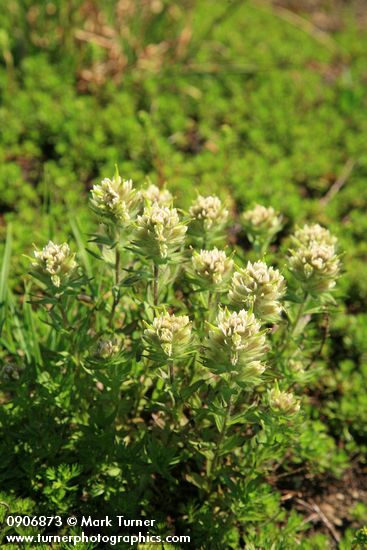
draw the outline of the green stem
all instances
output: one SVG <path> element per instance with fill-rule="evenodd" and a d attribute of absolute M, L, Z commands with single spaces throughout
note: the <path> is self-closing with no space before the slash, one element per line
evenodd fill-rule
<path fill-rule="evenodd" d="M 70 351 L 71 355 L 74 355 L 76 350 L 77 345 L 77 341 L 76 336 L 78 333 L 78 324 L 76 320 L 73 320 L 71 323 L 68 319 L 67 314 L 69 304 L 69 300 L 64 296 L 60 296 L 58 300 L 58 306 L 60 311 L 64 326 L 64 328 L 69 334 L 67 346 Z"/>
<path fill-rule="evenodd" d="M 207 306 L 209 314 L 208 320 L 211 322 L 215 319 L 217 312 L 219 297 L 219 293 L 218 293 L 214 291 L 209 291 L 208 298 L 208 304 Z"/>
<path fill-rule="evenodd" d="M 209 312 L 209 314 L 210 314 L 212 303 L 213 298 L 213 294 L 210 290 L 208 293 L 208 299 L 207 308 Z"/>
<path fill-rule="evenodd" d="M 64 327 L 66 330 L 69 329 L 69 321 L 68 321 L 66 313 L 63 305 L 60 299 L 59 303 L 59 307 L 62 318 L 63 319 Z"/>
<path fill-rule="evenodd" d="M 287 348 L 293 336 L 296 331 L 301 318 L 304 312 L 305 307 L 308 300 L 308 292 L 306 291 L 304 295 L 304 299 L 302 303 L 300 305 L 296 314 L 296 316 L 292 324 L 291 325 L 290 330 L 287 336 L 284 341 L 283 345 L 280 349 L 278 354 L 278 358 L 281 357 L 284 352 Z"/>
<path fill-rule="evenodd" d="M 236 394 L 232 393 L 229 399 L 226 411 L 222 428 L 220 432 L 210 470 L 209 494 L 211 492 L 212 486 L 217 474 L 221 449 L 222 447 L 223 441 L 227 433 L 228 427 L 228 423 L 230 419 L 235 403 L 234 398 Z"/>
<path fill-rule="evenodd" d="M 169 377 L 171 386 L 173 386 L 174 382 L 174 367 L 172 362 L 170 362 L 169 365 Z"/>
<path fill-rule="evenodd" d="M 267 252 L 268 248 L 268 242 L 264 242 L 260 247 L 260 257 L 263 258 L 264 258 Z"/>
<path fill-rule="evenodd" d="M 119 283 L 119 279 L 120 261 L 120 252 L 118 248 L 116 248 L 116 252 L 115 269 L 115 284 L 118 285 Z"/>
<path fill-rule="evenodd" d="M 172 360 L 170 360 L 168 364 L 168 367 L 169 379 L 172 401 L 172 414 L 173 416 L 174 412 L 176 406 L 179 399 L 179 395 L 177 391 L 175 378 L 174 369 L 174 364 Z"/>
<path fill-rule="evenodd" d="M 158 265 L 154 263 L 153 266 L 153 300 L 154 306 L 157 306 L 158 304 L 158 283 L 159 273 L 159 269 Z"/>
<path fill-rule="evenodd" d="M 109 324 L 111 328 L 113 324 L 113 321 L 116 309 L 120 299 L 120 291 L 118 287 L 120 280 L 120 266 L 121 256 L 118 247 L 116 247 L 115 256 L 115 276 L 114 274 L 115 280 L 116 292 L 114 293 L 113 302 L 110 315 Z"/>
<path fill-rule="evenodd" d="M 202 249 L 205 250 L 207 249 L 207 233 L 204 227 L 203 229 L 203 234 Z"/>
<path fill-rule="evenodd" d="M 169 369 L 169 378 L 171 394 L 171 403 L 170 418 L 172 426 L 172 432 L 179 428 L 179 424 L 177 421 L 180 417 L 180 410 L 183 405 L 182 399 L 180 394 L 177 390 L 174 372 L 174 365 L 173 361 L 169 361 L 168 367 Z"/>

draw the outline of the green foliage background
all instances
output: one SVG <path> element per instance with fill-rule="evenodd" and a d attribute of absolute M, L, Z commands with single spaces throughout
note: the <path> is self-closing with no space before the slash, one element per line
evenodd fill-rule
<path fill-rule="evenodd" d="M 3 242 L 10 223 L 13 231 L 13 250 L 9 278 L 15 297 L 23 292 L 22 274 L 27 264 L 21 253 L 30 253 L 32 242 L 42 245 L 49 239 L 76 238 L 69 220 L 76 219 L 85 234 L 92 228 L 86 206 L 88 189 L 103 176 L 110 176 L 117 161 L 122 175 L 142 184 L 149 177 L 154 184 L 166 182 L 184 208 L 198 192 L 216 193 L 232 202 L 234 224 L 238 213 L 257 202 L 273 206 L 287 216 L 287 227 L 308 220 L 319 221 L 338 236 L 343 253 L 345 273 L 339 285 L 343 300 L 333 324 L 320 366 L 321 375 L 310 388 L 309 431 L 304 434 L 304 457 L 313 476 L 341 476 L 354 465 L 365 471 L 367 408 L 367 318 L 365 307 L 367 292 L 367 232 L 366 69 L 367 38 L 365 5 L 357 2 L 282 2 L 193 0 L 80 2 L 37 2 L 26 0 L 5 3 L 0 32 L 0 224 L 0 232 Z M 279 531 L 279 524 L 271 521 L 262 532 L 249 533 L 255 547 L 291 548 L 300 522 L 287 512 L 288 530 Z M 301 536 L 304 548 L 332 548 L 333 537 L 322 529 L 311 538 Z M 342 528 L 346 549 L 352 537 L 347 528 L 361 525 L 367 520 L 365 507 L 355 521 L 352 513 Z M 271 513 L 278 500 L 265 489 L 262 502 Z M 66 487 L 79 472 L 60 471 L 59 475 Z M 27 499 L 16 505 L 27 511 L 34 506 Z M 65 508 L 73 491 L 66 489 Z M 49 487 L 56 481 L 48 475 Z"/>

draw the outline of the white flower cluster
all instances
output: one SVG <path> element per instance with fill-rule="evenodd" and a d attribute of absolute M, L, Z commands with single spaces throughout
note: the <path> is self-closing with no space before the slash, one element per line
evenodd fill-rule
<path fill-rule="evenodd" d="M 200 253 L 194 252 L 192 259 L 192 264 L 193 270 L 198 279 L 200 279 L 204 284 L 207 283 L 218 285 L 220 284 L 229 278 L 233 268 L 233 260 L 227 257 L 225 252 L 215 248 L 212 250 L 201 250 Z"/>
<path fill-rule="evenodd" d="M 277 320 L 281 314 L 282 308 L 280 301 L 284 295 L 286 290 L 286 286 L 284 278 L 276 268 L 268 267 L 265 262 L 259 261 L 254 263 L 248 262 L 246 267 L 233 274 L 233 276 L 229 293 L 229 300 L 232 305 L 239 307 L 251 308 L 257 317 L 267 322 L 273 322 Z"/>
<path fill-rule="evenodd" d="M 213 225 L 224 225 L 228 218 L 228 210 L 223 205 L 220 199 L 216 196 L 210 196 L 204 197 L 199 195 L 194 203 L 189 210 L 189 214 L 197 221 L 201 222 L 206 230 L 212 228 Z"/>
<path fill-rule="evenodd" d="M 244 382 L 254 382 L 258 380 L 259 375 L 265 370 L 265 366 L 261 361 L 266 351 L 266 338 L 264 332 L 262 332 L 260 324 L 252 313 L 244 310 L 237 312 L 230 312 L 225 309 L 219 311 L 216 321 L 209 334 L 207 354 L 207 362 L 211 371 L 220 374 L 229 370 L 236 372 L 239 379 Z"/>
<path fill-rule="evenodd" d="M 118 352 L 120 348 L 118 342 L 115 340 L 105 339 L 103 339 L 98 342 L 98 346 L 97 351 L 98 355 L 103 358 L 109 358 L 116 354 Z"/>
<path fill-rule="evenodd" d="M 174 356 L 177 357 L 185 351 L 191 340 L 191 329 L 192 325 L 188 316 L 177 316 L 173 314 L 165 313 L 154 318 L 153 323 L 147 326 L 143 336 L 153 351 L 159 354 L 160 350 L 168 357 Z"/>
<path fill-rule="evenodd" d="M 261 205 L 257 205 L 252 209 L 244 212 L 242 216 L 242 221 L 245 229 L 251 241 L 255 241 L 260 238 L 270 241 L 277 232 L 279 232 L 282 226 L 282 216 L 277 213 L 272 207 L 267 208 L 267 207 Z"/>
<path fill-rule="evenodd" d="M 284 413 L 291 416 L 297 413 L 300 409 L 300 404 L 294 394 L 290 392 L 280 391 L 278 387 L 271 389 L 269 395 L 269 400 L 271 408 L 276 412 Z"/>
<path fill-rule="evenodd" d="M 70 274 L 74 271 L 77 266 L 75 259 L 75 253 L 71 253 L 68 243 L 65 243 L 59 245 L 51 241 L 41 250 L 35 250 L 34 253 L 35 261 L 32 262 L 32 266 L 38 270 L 49 275 L 53 284 L 57 287 L 59 287 L 61 283 L 61 276 L 68 278 Z"/>
<path fill-rule="evenodd" d="M 174 252 L 183 242 L 187 230 L 187 226 L 181 223 L 176 209 L 163 206 L 161 206 L 157 202 L 146 206 L 142 215 L 137 217 L 136 227 L 137 227 L 135 242 L 139 251 L 144 253 L 148 258 L 159 259 L 164 259 L 168 257 L 168 254 Z"/>
<path fill-rule="evenodd" d="M 103 216 L 109 218 L 116 222 L 125 224 L 131 221 L 135 216 L 139 206 L 140 195 L 133 187 L 132 180 L 124 180 L 116 173 L 112 180 L 108 178 L 103 179 L 100 185 L 94 185 L 91 191 L 92 197 L 92 206 Z"/>
<path fill-rule="evenodd" d="M 260 332 L 260 323 L 256 320 L 255 316 L 247 311 L 243 310 L 239 312 L 230 312 L 225 310 L 221 310 L 218 315 L 217 320 L 217 326 L 225 338 L 227 343 L 237 351 L 241 351 L 248 348 L 248 340 L 252 337 Z M 263 344 L 265 341 L 265 337 L 263 337 Z"/>
<path fill-rule="evenodd" d="M 309 225 L 305 224 L 302 228 L 298 228 L 295 232 L 294 236 L 292 236 L 292 241 L 296 246 L 300 244 L 303 246 L 307 246 L 315 242 L 323 245 L 334 246 L 334 248 L 337 244 L 337 238 L 331 234 L 329 230 L 325 228 L 318 224 Z"/>
<path fill-rule="evenodd" d="M 340 261 L 336 251 L 337 240 L 328 230 L 317 224 L 312 226 L 305 225 L 303 228 L 297 230 L 291 241 L 291 247 L 289 251 L 289 268 L 296 278 L 302 282 L 305 290 L 312 293 L 320 293 L 329 291 L 334 287 L 340 270 Z"/>
<path fill-rule="evenodd" d="M 161 189 L 154 184 L 150 184 L 146 189 L 142 190 L 141 194 L 142 194 L 143 198 L 152 203 L 156 202 L 162 206 L 167 206 L 171 205 L 173 201 L 173 197 L 169 190 L 165 189 L 166 188 Z"/>

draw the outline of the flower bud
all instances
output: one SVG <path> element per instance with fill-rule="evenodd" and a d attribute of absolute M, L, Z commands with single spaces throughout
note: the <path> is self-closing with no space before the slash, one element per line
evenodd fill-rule
<path fill-rule="evenodd" d="M 139 194 L 133 187 L 132 180 L 122 180 L 116 169 L 113 179 L 106 178 L 102 180 L 100 185 L 94 185 L 91 191 L 92 197 L 92 205 L 96 212 L 105 219 L 113 221 L 114 223 L 128 225 L 133 220 L 137 213 L 139 206 L 139 202 L 140 198 Z"/>
<path fill-rule="evenodd" d="M 189 210 L 189 214 L 194 218 L 193 225 L 197 225 L 199 230 L 200 227 L 206 231 L 210 229 L 216 231 L 224 226 L 228 218 L 228 210 L 223 205 L 220 199 L 216 196 L 210 196 L 204 197 L 199 195 L 194 203 Z"/>
<path fill-rule="evenodd" d="M 175 316 L 174 314 L 164 313 L 154 318 L 153 324 L 146 324 L 147 328 L 144 332 L 144 338 L 148 345 L 148 349 L 151 357 L 163 361 L 165 357 L 172 358 L 175 360 L 179 359 L 181 355 L 188 351 L 192 338 L 191 334 L 192 326 L 188 316 Z"/>
<path fill-rule="evenodd" d="M 53 284 L 57 287 L 60 287 L 61 279 L 68 280 L 72 273 L 73 273 L 77 266 L 75 259 L 75 253 L 71 253 L 68 243 L 58 245 L 50 241 L 42 250 L 35 250 L 34 253 L 35 260 L 32 262 L 32 266 L 38 271 L 49 275 Z"/>
<path fill-rule="evenodd" d="M 154 184 L 150 184 L 147 188 L 142 190 L 141 194 L 144 199 L 152 203 L 157 202 L 161 206 L 170 206 L 173 201 L 173 197 L 169 190 L 163 188 L 161 189 Z"/>
<path fill-rule="evenodd" d="M 180 220 L 176 209 L 161 206 L 157 203 L 146 205 L 143 215 L 138 216 L 136 224 L 136 232 L 134 242 L 137 248 L 137 252 L 142 253 L 148 258 L 152 259 L 158 263 L 167 258 L 176 251 L 183 244 L 187 228 Z"/>
<path fill-rule="evenodd" d="M 21 371 L 21 367 L 13 363 L 6 363 L 1 366 L 0 371 L 0 381 L 2 377 L 5 380 L 19 380 Z"/>
<path fill-rule="evenodd" d="M 282 216 L 271 207 L 267 208 L 261 205 L 256 205 L 253 209 L 246 211 L 242 214 L 242 222 L 246 233 L 250 241 L 257 245 L 261 246 L 269 244 L 273 238 L 282 228 Z"/>
<path fill-rule="evenodd" d="M 267 350 L 266 343 L 266 337 L 254 315 L 244 310 L 238 312 L 230 313 L 227 308 L 219 311 L 215 325 L 210 325 L 211 328 L 208 339 L 206 361 L 209 368 L 213 373 L 220 374 L 228 373 L 234 374 L 237 381 L 252 383 L 259 381 L 259 377 L 265 369 L 265 365 L 261 362 Z"/>
<path fill-rule="evenodd" d="M 290 359 L 288 363 L 289 367 L 294 374 L 300 374 L 300 375 L 304 374 L 305 370 L 304 369 L 304 365 L 301 360 L 294 359 Z"/>
<path fill-rule="evenodd" d="M 289 269 L 298 280 L 302 283 L 303 287 L 307 292 L 314 293 L 320 293 L 330 291 L 335 285 L 340 269 L 340 263 L 339 258 L 335 251 L 334 245 L 325 244 L 321 244 L 316 241 L 312 241 L 307 247 L 302 247 L 295 249 L 290 249 L 289 254 Z"/>
<path fill-rule="evenodd" d="M 216 248 L 212 250 L 201 250 L 200 253 L 194 252 L 192 258 L 192 263 L 190 271 L 193 277 L 201 286 L 218 287 L 227 281 L 231 274 L 233 267 L 233 260 L 227 257 L 224 251 L 221 251 Z"/>
<path fill-rule="evenodd" d="M 285 414 L 291 416 L 297 413 L 300 409 L 300 404 L 298 400 L 293 393 L 279 390 L 278 386 L 269 391 L 269 403 L 271 408 L 276 412 Z"/>
<path fill-rule="evenodd" d="M 103 339 L 98 342 L 97 351 L 98 356 L 104 359 L 110 358 L 111 357 L 118 353 L 120 349 L 120 347 L 116 339 Z"/>

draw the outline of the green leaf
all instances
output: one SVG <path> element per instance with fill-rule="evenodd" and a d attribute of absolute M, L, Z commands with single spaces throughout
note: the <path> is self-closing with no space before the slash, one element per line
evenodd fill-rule
<path fill-rule="evenodd" d="M 224 425 L 225 415 L 214 414 L 211 416 L 213 416 L 218 432 L 222 432 Z"/>
<path fill-rule="evenodd" d="M 186 479 L 187 481 L 200 489 L 205 489 L 207 484 L 207 479 L 194 472 L 190 472 L 192 473 L 186 475 Z"/>
<path fill-rule="evenodd" d="M 222 446 L 220 451 L 220 455 L 223 455 L 232 451 L 238 447 L 242 446 L 245 440 L 245 438 L 238 434 L 234 435 L 226 438 L 225 442 Z"/>
<path fill-rule="evenodd" d="M 195 393 L 196 393 L 203 384 L 204 382 L 203 380 L 199 380 L 194 383 L 188 387 L 184 388 L 181 393 L 182 399 L 185 401 Z"/>

